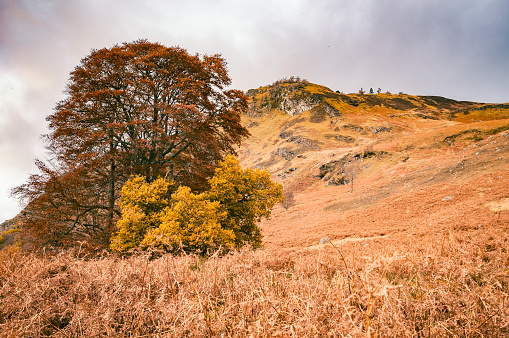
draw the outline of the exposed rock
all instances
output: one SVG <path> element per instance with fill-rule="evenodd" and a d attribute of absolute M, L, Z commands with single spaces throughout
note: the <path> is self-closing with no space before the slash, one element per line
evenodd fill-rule
<path fill-rule="evenodd" d="M 329 238 L 327 237 L 325 237 L 321 239 L 319 243 L 321 245 L 322 245 L 328 242 L 329 240 Z"/>
<path fill-rule="evenodd" d="M 392 131 L 392 127 L 376 126 L 378 127 L 369 127 L 370 130 L 375 134 L 382 132 L 390 132 Z"/>
<path fill-rule="evenodd" d="M 279 137 L 283 138 L 284 139 L 285 139 L 293 135 L 293 132 L 291 131 L 285 131 L 281 133 L 280 133 Z"/>
<path fill-rule="evenodd" d="M 363 127 L 353 124 L 345 124 L 347 125 L 343 125 L 342 128 L 346 129 L 350 129 L 358 132 L 362 132 L 363 131 Z"/>
<path fill-rule="evenodd" d="M 304 148 L 303 150 L 314 150 L 319 149 L 318 143 L 316 141 L 300 136 L 290 136 L 286 141 L 286 142 L 298 144 Z"/>
<path fill-rule="evenodd" d="M 277 149 L 274 154 L 278 156 L 282 157 L 289 161 L 293 159 L 296 155 L 296 152 L 291 150 L 287 148 L 277 148 Z"/>
<path fill-rule="evenodd" d="M 319 174 L 318 177 L 322 179 L 329 179 L 332 173 L 343 173 L 346 166 L 351 160 L 351 158 L 350 154 L 349 154 L 337 160 L 334 160 L 324 164 L 320 166 L 319 170 Z"/>
<path fill-rule="evenodd" d="M 319 171 L 318 177 L 323 180 L 327 181 L 327 185 L 343 185 L 348 184 L 350 180 L 345 179 L 347 168 L 353 161 L 370 158 L 376 156 L 379 158 L 388 153 L 384 151 L 377 152 L 369 151 L 368 152 L 353 154 L 355 155 L 350 154 L 350 153 L 337 160 L 331 161 L 320 166 Z"/>
<path fill-rule="evenodd" d="M 366 151 L 362 153 L 358 153 L 353 156 L 354 159 L 358 159 L 365 158 L 363 159 L 374 157 L 372 156 L 377 156 L 377 158 L 381 158 L 384 155 L 389 154 L 385 151 L 380 151 L 376 152 L 372 151 Z"/>
<path fill-rule="evenodd" d="M 340 135 L 336 135 L 328 134 L 329 135 L 325 135 L 325 137 L 330 139 L 332 138 L 337 140 L 338 141 L 349 143 L 354 143 L 355 141 L 355 139 L 353 137 Z"/>
<path fill-rule="evenodd" d="M 311 102 L 307 100 L 301 99 L 294 99 L 296 100 L 286 97 L 285 97 L 281 103 L 279 109 L 286 112 L 287 113 L 292 116 L 295 116 L 312 109 L 317 106 L 317 103 Z"/>
<path fill-rule="evenodd" d="M 346 185 L 350 183 L 350 180 L 346 180 L 343 175 L 338 175 L 340 176 L 334 177 L 332 178 L 327 181 L 326 185 L 333 185 L 337 186 L 342 185 Z"/>

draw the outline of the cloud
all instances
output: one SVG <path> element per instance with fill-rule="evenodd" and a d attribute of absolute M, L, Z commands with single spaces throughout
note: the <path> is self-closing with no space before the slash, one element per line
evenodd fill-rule
<path fill-rule="evenodd" d="M 14 200 L 9 198 L 11 189 L 15 186 L 23 184 L 27 177 L 27 173 L 35 169 L 33 159 L 38 143 L 38 131 L 32 123 L 22 116 L 27 107 L 23 100 L 25 96 L 22 91 L 23 85 L 17 77 L 10 77 L 8 73 L 3 73 L 0 79 L 0 100 L 1 104 L 0 125 L 0 160 L 2 164 L 0 167 L 0 222 L 6 219 L 13 217 L 19 210 L 19 204 Z"/>

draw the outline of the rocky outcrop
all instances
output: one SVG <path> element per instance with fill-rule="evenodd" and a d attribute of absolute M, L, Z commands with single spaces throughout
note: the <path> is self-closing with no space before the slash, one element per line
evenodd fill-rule
<path fill-rule="evenodd" d="M 277 148 L 273 155 L 276 155 L 284 158 L 285 160 L 290 161 L 296 156 L 297 152 L 289 149 L 287 148 Z"/>
<path fill-rule="evenodd" d="M 295 116 L 312 109 L 316 107 L 319 103 L 315 103 L 310 100 L 302 99 L 303 98 L 298 99 L 294 99 L 289 97 L 284 97 L 279 107 L 279 110 L 284 111 L 290 115 Z"/>
<path fill-rule="evenodd" d="M 344 185 L 350 182 L 352 175 L 352 171 L 360 170 L 360 168 L 354 169 L 351 164 L 359 163 L 357 161 L 372 158 L 372 157 L 381 158 L 389 153 L 382 151 L 375 152 L 373 151 L 365 151 L 365 152 L 353 154 L 350 153 L 337 160 L 333 160 L 320 166 L 318 177 L 327 182 L 326 185 Z"/>
<path fill-rule="evenodd" d="M 274 109 L 284 112 L 292 116 L 296 116 L 308 111 L 318 112 L 321 115 L 327 115 L 333 117 L 337 117 L 341 115 L 339 111 L 328 103 L 326 99 L 328 96 L 322 93 L 310 92 L 307 82 L 300 82 L 291 81 L 287 82 L 278 82 L 270 86 L 249 90 L 247 93 L 252 99 L 250 103 L 248 115 L 253 116 L 261 114 L 263 115 Z"/>

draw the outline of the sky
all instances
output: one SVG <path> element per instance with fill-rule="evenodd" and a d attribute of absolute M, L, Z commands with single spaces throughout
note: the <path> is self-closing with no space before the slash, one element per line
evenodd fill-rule
<path fill-rule="evenodd" d="M 499 0 L 213 0 L 0 0 L 0 222 L 15 216 L 23 207 L 9 195 L 10 189 L 27 181 L 29 175 L 37 172 L 34 162 L 36 158 L 44 160 L 46 155 L 40 135 L 48 133 L 46 117 L 51 114 L 56 103 L 65 97 L 64 91 L 70 72 L 93 50 L 142 39 L 187 49 L 192 54 L 221 54 L 227 61 L 233 88 L 246 90 L 270 84 L 284 77 L 297 76 L 345 93 L 371 88 L 420 95 L 437 95 L 459 100 L 495 103 L 509 103 L 509 0 Z"/>

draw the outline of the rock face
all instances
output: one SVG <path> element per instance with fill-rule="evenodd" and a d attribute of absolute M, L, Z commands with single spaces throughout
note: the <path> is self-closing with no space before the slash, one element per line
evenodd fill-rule
<path fill-rule="evenodd" d="M 312 86 L 306 81 L 287 80 L 285 81 L 279 81 L 270 86 L 257 89 L 250 89 L 247 93 L 251 98 L 248 115 L 262 115 L 275 109 L 293 116 L 299 115 L 307 111 L 313 111 L 318 113 L 318 115 L 327 115 L 333 117 L 337 117 L 341 115 L 339 111 L 327 102 L 327 95 L 322 93 L 310 90 L 309 86 Z"/>
<path fill-rule="evenodd" d="M 279 106 L 279 110 L 284 111 L 290 115 L 295 116 L 312 109 L 319 105 L 316 103 L 310 102 L 310 100 L 298 99 L 294 99 L 287 97 L 285 97 Z"/>
<path fill-rule="evenodd" d="M 16 223 L 16 221 L 14 217 L 13 219 L 7 220 L 4 222 L 0 224 L 0 233 L 4 232 L 5 231 L 9 230 L 15 227 Z"/>
<path fill-rule="evenodd" d="M 351 165 L 359 162 L 373 157 L 381 158 L 389 153 L 382 151 L 375 152 L 371 151 L 366 151 L 362 153 L 354 153 L 356 154 L 349 153 L 341 158 L 321 165 L 319 168 L 319 172 L 318 177 L 327 183 L 327 185 L 345 185 L 351 182 L 352 171 L 355 171 L 354 166 Z"/>
<path fill-rule="evenodd" d="M 313 95 L 306 91 L 297 93 L 283 91 L 281 101 L 278 108 L 281 111 L 283 111 L 292 116 L 295 116 L 303 113 L 307 111 L 313 111 L 315 115 L 338 117 L 341 115 L 339 111 L 326 102 L 324 98 L 318 94 Z M 321 118 L 320 121 L 315 122 L 322 122 Z"/>
<path fill-rule="evenodd" d="M 369 129 L 375 134 L 383 132 L 391 132 L 392 130 L 392 128 L 390 127 L 378 126 L 376 127 L 370 127 Z"/>
<path fill-rule="evenodd" d="M 321 239 L 320 240 L 319 244 L 322 245 L 328 242 L 329 240 L 329 238 L 328 237 L 324 237 Z"/>
<path fill-rule="evenodd" d="M 354 137 L 341 135 L 330 134 L 326 134 L 325 137 L 329 139 L 334 139 L 341 142 L 350 143 L 354 143 L 355 141 Z"/>
<path fill-rule="evenodd" d="M 296 155 L 297 153 L 287 148 L 277 148 L 273 155 L 276 155 L 284 158 L 288 161 L 291 161 Z"/>

